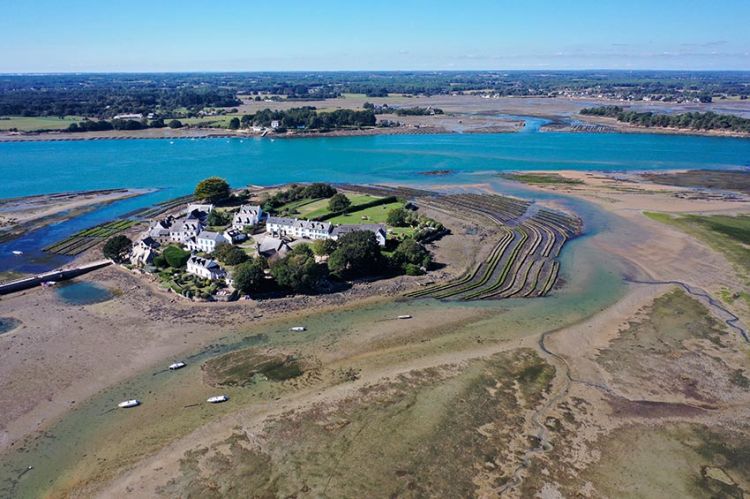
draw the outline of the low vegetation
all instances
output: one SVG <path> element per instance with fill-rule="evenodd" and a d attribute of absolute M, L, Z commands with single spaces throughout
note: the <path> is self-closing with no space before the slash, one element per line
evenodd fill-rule
<path fill-rule="evenodd" d="M 555 173 L 502 173 L 498 175 L 505 179 L 533 185 L 580 185 L 585 183 L 582 180 L 563 177 L 562 175 Z"/>
<path fill-rule="evenodd" d="M 645 180 L 659 184 L 686 187 L 704 188 L 724 190 L 744 192 L 750 194 L 750 170 L 692 170 L 681 172 L 659 173 L 646 173 L 640 174 Z"/>
<path fill-rule="evenodd" d="M 750 215 L 698 215 L 694 214 L 680 215 L 672 215 L 663 213 L 647 212 L 644 214 L 652 219 L 675 227 L 697 238 L 722 253 L 746 275 L 750 275 Z"/>
<path fill-rule="evenodd" d="M 76 256 L 104 241 L 109 238 L 130 228 L 138 222 L 130 220 L 118 220 L 110 222 L 104 223 L 88 229 L 83 230 L 61 241 L 44 248 L 44 251 L 69 256 Z"/>

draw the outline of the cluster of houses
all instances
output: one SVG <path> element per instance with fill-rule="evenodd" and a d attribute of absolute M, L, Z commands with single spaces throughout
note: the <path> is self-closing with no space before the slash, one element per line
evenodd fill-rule
<path fill-rule="evenodd" d="M 369 231 L 373 233 L 379 245 L 385 246 L 387 235 L 385 226 L 381 224 L 349 224 L 336 226 L 328 222 L 312 221 L 290 218 L 267 216 L 259 205 L 243 205 L 233 216 L 231 225 L 222 232 L 206 230 L 208 218 L 215 206 L 211 204 L 189 204 L 183 217 L 168 216 L 160 220 L 154 221 L 134 244 L 130 256 L 131 262 L 140 265 L 151 265 L 161 246 L 177 243 L 193 253 L 187 263 L 187 273 L 211 280 L 224 279 L 231 283 L 231 277 L 215 259 L 199 256 L 198 254 L 211 254 L 220 246 L 226 244 L 237 244 L 247 240 L 248 234 L 264 220 L 266 224 L 265 236 L 257 239 L 256 243 L 258 254 L 270 258 L 283 255 L 291 246 L 295 240 L 313 240 L 328 239 L 337 240 L 346 233 L 357 231 Z"/>
<path fill-rule="evenodd" d="M 255 227 L 264 216 L 261 206 L 243 205 L 233 218 L 231 226 L 222 232 L 206 231 L 208 217 L 215 207 L 211 204 L 188 204 L 185 218 L 177 218 L 171 215 L 163 219 L 153 222 L 134 245 L 131 254 L 131 261 L 136 264 L 151 265 L 161 246 L 177 243 L 194 253 L 213 253 L 220 245 L 241 243 L 247 239 L 246 229 Z M 203 278 L 214 280 L 227 277 L 227 273 L 215 260 L 192 255 L 187 264 L 187 272 Z"/>

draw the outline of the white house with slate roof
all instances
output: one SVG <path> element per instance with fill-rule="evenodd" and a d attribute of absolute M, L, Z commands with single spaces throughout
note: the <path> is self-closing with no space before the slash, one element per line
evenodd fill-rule
<path fill-rule="evenodd" d="M 269 217 L 266 222 L 266 232 L 276 237 L 289 237 L 297 239 L 301 238 L 314 240 L 319 239 L 329 239 L 332 227 L 329 222 L 310 221 L 293 218 L 277 217 Z"/>
<path fill-rule="evenodd" d="M 156 250 L 159 248 L 160 244 L 151 237 L 147 236 L 133 244 L 133 246 L 130 257 L 132 263 L 136 264 L 147 265 L 151 264 L 154 258 L 157 254 Z"/>
<path fill-rule="evenodd" d="M 214 252 L 219 245 L 232 243 L 223 235 L 225 234 L 209 231 L 201 231 L 200 233 L 186 241 L 185 244 L 188 249 L 192 251 L 200 251 L 208 253 Z"/>
<path fill-rule="evenodd" d="M 196 218 L 189 217 L 181 223 L 174 224 L 170 229 L 170 240 L 180 243 L 187 243 L 190 239 L 195 237 L 202 232 L 204 227 L 201 221 Z"/>
<path fill-rule="evenodd" d="M 187 273 L 193 274 L 206 279 L 215 280 L 226 277 L 226 272 L 215 260 L 204 258 L 197 256 L 191 256 L 187 262 Z"/>
<path fill-rule="evenodd" d="M 246 228 L 255 226 L 261 221 L 264 214 L 261 207 L 257 205 L 241 205 L 239 212 L 234 215 L 232 223 L 232 228 L 239 230 L 243 230 Z"/>

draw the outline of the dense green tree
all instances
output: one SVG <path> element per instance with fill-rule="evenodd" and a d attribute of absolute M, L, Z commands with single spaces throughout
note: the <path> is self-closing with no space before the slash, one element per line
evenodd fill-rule
<path fill-rule="evenodd" d="M 225 212 L 214 209 L 209 214 L 207 218 L 207 223 L 211 226 L 223 226 L 229 224 L 231 220 L 231 218 L 229 214 Z"/>
<path fill-rule="evenodd" d="M 132 249 L 132 241 L 127 236 L 121 235 L 117 235 L 107 240 L 102 250 L 104 257 L 111 259 L 116 262 L 119 263 L 125 259 Z"/>
<path fill-rule="evenodd" d="M 331 212 L 339 212 L 345 210 L 351 206 L 351 202 L 347 196 L 341 193 L 337 193 L 331 197 L 328 203 L 328 207 Z"/>
<path fill-rule="evenodd" d="M 331 254 L 328 260 L 328 266 L 332 274 L 343 279 L 379 273 L 383 268 L 383 256 L 374 234 L 369 231 L 356 231 L 345 234 L 337 240 L 338 247 Z"/>
<path fill-rule="evenodd" d="M 410 237 L 401 241 L 391 256 L 391 262 L 393 266 L 401 269 L 407 272 L 409 264 L 418 268 L 427 268 L 431 262 L 431 254 L 418 242 Z"/>
<path fill-rule="evenodd" d="M 233 117 L 230 121 L 228 127 L 232 130 L 236 130 L 240 128 L 240 119 L 237 117 Z"/>
<path fill-rule="evenodd" d="M 165 248 L 162 253 L 163 256 L 169 266 L 176 269 L 184 267 L 191 255 L 190 252 L 186 251 L 179 247 L 174 245 L 170 245 Z"/>
<path fill-rule="evenodd" d="M 230 194 L 230 188 L 228 183 L 223 179 L 219 177 L 209 177 L 198 184 L 194 192 L 196 198 L 213 203 L 218 203 L 229 198 Z"/>
<path fill-rule="evenodd" d="M 298 245 L 284 257 L 271 266 L 270 272 L 279 286 L 295 292 L 308 292 L 318 290 L 327 277 L 327 270 L 326 266 L 315 262 L 314 255 L 311 249 L 306 245 Z"/>
<path fill-rule="evenodd" d="M 232 276 L 234 281 L 234 285 L 241 293 L 248 294 L 263 290 L 266 282 L 264 270 L 264 265 L 262 259 L 256 258 L 239 264 L 232 272 Z"/>
<path fill-rule="evenodd" d="M 331 239 L 319 239 L 314 241 L 311 245 L 313 252 L 316 256 L 326 256 L 331 254 L 338 247 L 337 242 Z"/>
<path fill-rule="evenodd" d="M 388 225 L 396 227 L 404 227 L 409 226 L 412 217 L 410 212 L 402 207 L 400 208 L 394 208 L 388 212 L 386 221 Z"/>
<path fill-rule="evenodd" d="M 182 128 L 183 126 L 182 122 L 176 119 L 172 119 L 168 124 L 169 128 L 175 129 Z"/>
<path fill-rule="evenodd" d="M 338 192 L 335 188 L 329 184 L 323 183 L 314 183 L 309 185 L 304 188 L 302 193 L 303 197 L 316 198 L 328 198 L 333 196 Z"/>
<path fill-rule="evenodd" d="M 213 254 L 218 260 L 227 265 L 237 265 L 246 261 L 250 258 L 245 251 L 238 247 L 228 244 L 224 244 L 217 247 Z"/>

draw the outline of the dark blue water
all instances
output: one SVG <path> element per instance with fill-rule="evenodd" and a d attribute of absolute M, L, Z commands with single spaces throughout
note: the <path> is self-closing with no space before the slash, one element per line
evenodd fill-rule
<path fill-rule="evenodd" d="M 0 143 L 0 198 L 68 191 L 114 188 L 157 188 L 158 192 L 115 203 L 72 220 L 53 225 L 6 244 L 0 244 L 0 270 L 12 269 L 33 273 L 59 266 L 68 259 L 42 253 L 40 249 L 82 229 L 107 221 L 136 209 L 191 192 L 198 181 L 210 175 L 223 176 L 234 186 L 279 184 L 288 182 L 317 181 L 367 183 L 393 182 L 403 184 L 425 182 L 418 172 L 442 169 L 457 171 L 458 175 L 430 178 L 430 182 L 469 183 L 480 181 L 476 174 L 513 170 L 547 170 L 562 169 L 614 171 L 692 168 L 734 168 L 750 165 L 750 139 L 637 134 L 537 133 L 543 120 L 528 120 L 524 133 L 420 135 L 293 139 L 201 139 Z M 24 250 L 24 257 L 13 257 L 11 250 Z"/>
<path fill-rule="evenodd" d="M 107 289 L 89 282 L 83 281 L 69 281 L 56 285 L 55 290 L 56 294 L 65 302 L 72 305 L 87 305 L 106 301 L 112 298 L 112 293 Z"/>

